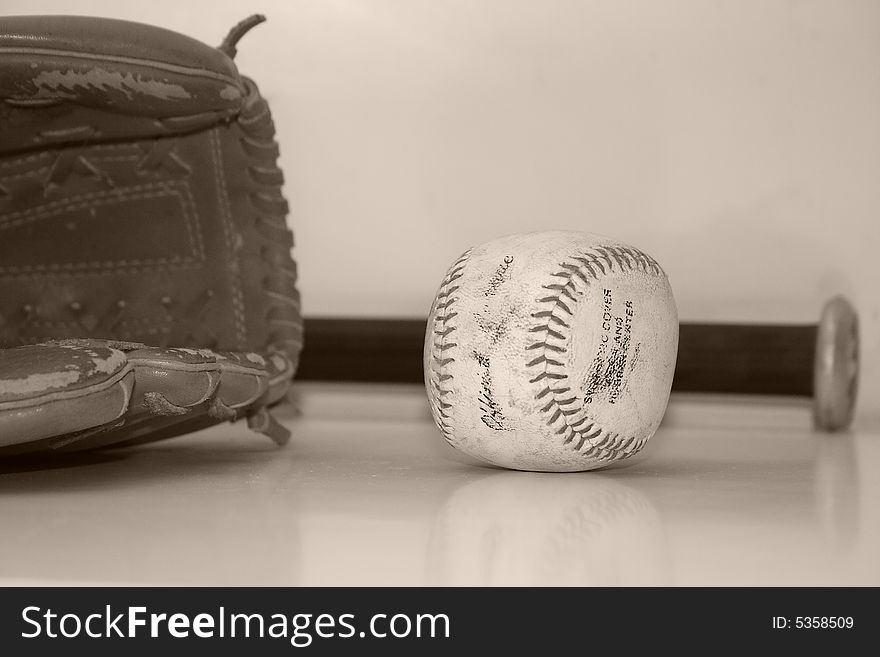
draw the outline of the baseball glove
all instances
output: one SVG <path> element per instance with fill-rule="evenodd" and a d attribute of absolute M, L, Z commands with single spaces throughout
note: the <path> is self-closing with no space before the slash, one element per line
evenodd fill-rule
<path fill-rule="evenodd" d="M 237 40 L 264 17 L 254 16 L 234 27 L 218 49 L 154 26 L 116 20 L 64 16 L 0 17 L 0 455 L 39 450 L 63 451 L 164 438 L 247 417 L 249 426 L 283 444 L 289 435 L 266 410 L 284 399 L 302 347 L 302 321 L 282 179 L 270 111 L 253 81 L 240 75 L 233 61 Z"/>

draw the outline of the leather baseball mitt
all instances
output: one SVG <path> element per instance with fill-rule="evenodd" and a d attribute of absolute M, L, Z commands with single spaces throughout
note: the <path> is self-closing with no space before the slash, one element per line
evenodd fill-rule
<path fill-rule="evenodd" d="M 302 324 L 286 205 L 270 109 L 252 80 L 240 75 L 233 61 L 238 39 L 264 17 L 254 16 L 234 27 L 218 49 L 158 27 L 116 20 L 64 16 L 0 17 L 0 455 L 37 450 L 63 451 L 171 437 L 220 422 L 247 418 L 250 427 L 282 443 L 289 435 L 266 410 L 284 399 L 302 346 Z"/>

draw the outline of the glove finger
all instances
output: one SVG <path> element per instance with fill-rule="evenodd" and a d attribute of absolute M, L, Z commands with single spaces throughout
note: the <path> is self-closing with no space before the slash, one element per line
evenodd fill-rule
<path fill-rule="evenodd" d="M 119 426 L 108 426 L 59 439 L 53 445 L 56 451 L 65 452 L 114 446 L 126 446 L 159 440 L 205 428 L 223 421 L 232 421 L 283 399 L 288 389 L 293 371 L 293 363 L 284 354 L 274 354 L 266 358 L 253 353 L 217 352 L 203 349 L 197 350 L 136 346 L 140 347 L 127 352 L 127 358 L 135 377 L 132 401 Z M 281 444 L 287 440 L 286 430 L 268 417 L 261 422 L 252 424 L 252 428 Z"/>
<path fill-rule="evenodd" d="M 132 345 L 132 349 L 125 354 L 135 376 L 131 403 L 119 426 L 111 426 L 60 439 L 51 446 L 60 452 L 76 451 L 108 446 L 142 434 L 147 434 L 168 424 L 185 421 L 187 416 L 206 415 L 215 397 L 222 374 L 216 357 L 206 350 L 149 347 L 142 345 Z"/>
<path fill-rule="evenodd" d="M 285 399 L 290 388 L 291 381 L 294 375 L 296 367 L 295 363 L 284 352 L 278 352 L 272 354 L 266 358 L 269 375 L 268 390 L 266 394 L 266 405 L 271 406 Z"/>
<path fill-rule="evenodd" d="M 110 423 L 122 417 L 129 408 L 135 375 L 123 351 L 95 342 L 84 341 L 68 342 L 60 341 L 0 350 L 0 448 L 24 445 L 56 436 L 80 431 Z"/>
<path fill-rule="evenodd" d="M 296 365 L 285 354 L 278 352 L 265 358 L 265 364 L 268 371 L 268 389 L 250 405 L 243 407 L 242 401 L 253 397 L 252 384 L 248 385 L 247 370 L 236 372 L 230 360 L 221 360 L 221 364 L 225 362 L 224 375 L 229 374 L 239 379 L 233 384 L 228 383 L 224 390 L 225 408 L 232 412 L 231 421 L 246 415 L 250 430 L 265 435 L 278 445 L 286 444 L 290 437 L 290 431 L 271 416 L 267 408 L 284 401 L 288 392 Z M 194 414 L 188 418 L 155 418 L 145 426 L 127 427 L 123 437 L 109 446 L 114 447 L 125 447 L 162 440 L 208 428 L 226 419 L 222 411 L 214 414 Z"/>
<path fill-rule="evenodd" d="M 143 415 L 183 415 L 210 400 L 216 392 L 221 379 L 221 369 L 216 358 L 209 352 L 189 349 L 144 347 L 128 353 L 127 357 L 134 370 L 136 383 L 129 421 Z"/>
<path fill-rule="evenodd" d="M 223 420 L 234 420 L 239 412 L 264 397 L 269 389 L 269 372 L 266 359 L 255 353 L 217 352 L 202 350 L 202 353 L 211 354 L 216 358 L 221 370 L 221 379 L 217 389 L 217 393 L 210 411 L 211 415 Z"/>

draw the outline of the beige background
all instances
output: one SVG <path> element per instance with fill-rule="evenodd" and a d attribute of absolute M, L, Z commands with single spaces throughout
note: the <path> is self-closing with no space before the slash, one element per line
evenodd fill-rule
<path fill-rule="evenodd" d="M 590 230 L 628 241 L 654 255 L 669 272 L 683 321 L 814 322 L 825 299 L 842 292 L 856 303 L 862 318 L 864 363 L 859 423 L 880 418 L 880 262 L 880 3 L 873 0 L 732 1 L 688 0 L 305 0 L 244 3 L 152 0 L 148 2 L 4 0 L 0 13 L 73 13 L 112 16 L 157 24 L 215 44 L 247 13 L 260 10 L 271 19 L 242 41 L 237 61 L 242 72 L 256 79 L 275 110 L 307 316 L 424 316 L 447 265 L 469 245 L 506 233 L 551 228 Z"/>

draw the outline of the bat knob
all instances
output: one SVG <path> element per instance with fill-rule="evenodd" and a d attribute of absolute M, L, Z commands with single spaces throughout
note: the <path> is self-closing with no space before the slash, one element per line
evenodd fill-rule
<path fill-rule="evenodd" d="M 828 301 L 823 308 L 816 338 L 813 386 L 814 390 L 813 403 L 814 426 L 820 430 L 832 432 L 847 429 L 851 423 L 856 400 L 859 364 L 858 343 L 858 314 L 852 304 L 842 296 L 836 296 Z"/>

